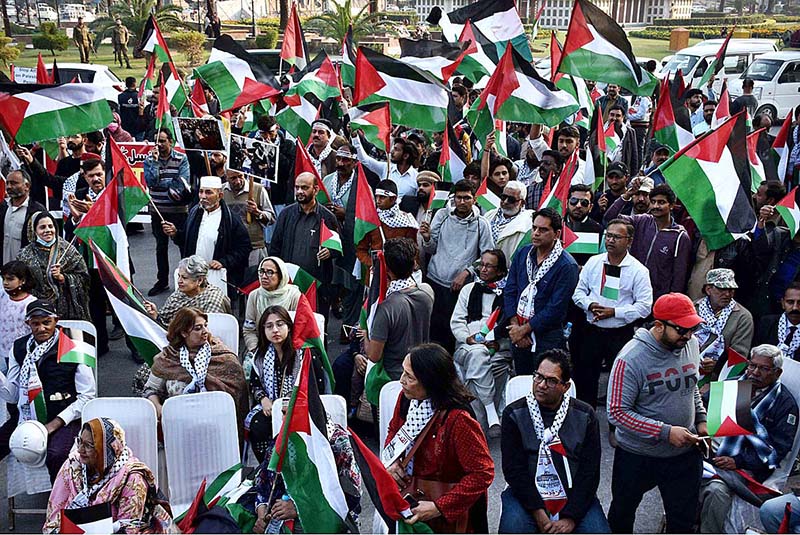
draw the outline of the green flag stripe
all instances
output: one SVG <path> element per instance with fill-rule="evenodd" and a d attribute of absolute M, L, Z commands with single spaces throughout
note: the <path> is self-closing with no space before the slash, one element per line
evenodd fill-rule
<path fill-rule="evenodd" d="M 376 102 L 389 102 L 392 119 L 393 124 L 413 127 L 430 132 L 436 132 L 444 130 L 447 117 L 447 108 L 434 106 L 429 106 L 422 103 L 412 102 L 408 102 L 396 99 L 392 99 L 376 94 L 368 97 L 358 104 L 361 105 Z"/>

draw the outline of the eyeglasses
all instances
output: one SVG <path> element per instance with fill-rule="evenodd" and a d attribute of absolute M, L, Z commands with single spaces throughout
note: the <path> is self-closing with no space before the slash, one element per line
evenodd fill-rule
<path fill-rule="evenodd" d="M 272 330 L 276 328 L 282 328 L 286 326 L 287 326 L 287 322 L 286 322 L 282 320 L 279 320 L 274 323 L 265 323 L 264 327 L 266 331 L 267 330 Z"/>
<path fill-rule="evenodd" d="M 75 437 L 75 444 L 76 450 L 82 450 L 88 452 L 93 452 L 95 449 L 95 445 L 90 442 L 85 442 L 79 437 Z"/>
<path fill-rule="evenodd" d="M 608 241 L 617 241 L 624 240 L 628 239 L 628 236 L 624 236 L 610 233 L 606 233 L 604 238 Z"/>
<path fill-rule="evenodd" d="M 470 202 L 474 199 L 471 195 L 467 196 L 462 196 L 456 195 L 454 198 L 456 203 L 463 203 Z"/>
<path fill-rule="evenodd" d="M 493 269 L 497 268 L 497 265 L 495 264 L 490 264 L 480 263 L 479 266 L 480 269 Z"/>
<path fill-rule="evenodd" d="M 508 202 L 506 203 L 514 204 L 520 201 L 522 199 L 517 199 L 516 197 L 509 195 L 505 194 L 501 194 L 500 198 L 502 202 Z"/>
<path fill-rule="evenodd" d="M 541 384 L 543 381 L 549 387 L 554 387 L 560 385 L 558 384 L 563 384 L 563 381 L 554 377 L 547 377 L 537 372 L 533 372 L 533 382 L 536 384 Z"/>
<path fill-rule="evenodd" d="M 700 325 L 688 328 L 679 326 L 669 322 L 664 321 L 663 323 L 668 326 L 674 329 L 680 336 L 684 336 L 687 334 L 691 334 L 695 332 L 699 327 Z"/>
<path fill-rule="evenodd" d="M 569 204 L 572 206 L 576 206 L 579 204 L 584 208 L 588 207 L 592 203 L 587 199 L 582 199 L 574 197 L 569 198 Z"/>
<path fill-rule="evenodd" d="M 277 274 L 279 272 L 269 269 L 259 269 L 257 273 L 261 276 L 267 275 L 265 276 L 271 277 Z"/>
<path fill-rule="evenodd" d="M 773 371 L 774 370 L 774 366 L 765 366 L 756 364 L 751 361 L 749 361 L 747 365 L 747 369 L 750 370 L 757 370 L 764 373 L 769 373 Z"/>

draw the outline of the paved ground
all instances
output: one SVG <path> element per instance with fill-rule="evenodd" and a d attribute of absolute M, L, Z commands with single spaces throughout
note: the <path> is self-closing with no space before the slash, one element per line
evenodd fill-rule
<path fill-rule="evenodd" d="M 132 377 L 138 367 L 131 359 L 123 341 L 111 342 L 111 351 L 99 359 L 99 396 L 130 396 Z M 155 265 L 154 258 L 155 242 L 146 224 L 145 231 L 129 237 L 132 255 L 136 271 L 134 282 L 145 294 L 155 281 Z M 490 441 L 491 452 L 496 464 L 496 476 L 489 493 L 489 531 L 496 532 L 501 511 L 500 494 L 505 485 L 501 466 L 500 439 Z M 640 507 L 635 528 L 636 533 L 652 533 L 657 531 L 663 510 L 660 498 L 655 491 L 646 495 Z M 601 482 L 598 495 L 606 512 L 611 500 L 611 478 L 613 450 L 608 444 L 605 410 L 599 410 L 599 417 L 603 436 L 602 469 Z M 16 532 L 25 533 L 41 532 L 43 515 L 33 516 L 18 516 Z M 46 496 L 18 497 L 17 504 L 44 507 L 46 503 Z M 369 501 L 365 494 L 362 526 L 366 533 L 370 530 L 372 513 Z M 0 500 L 0 532 L 8 532 L 7 500 Z M 327 349 L 332 358 L 339 354 L 343 347 L 333 342 Z M 171 267 L 176 266 L 179 257 L 177 247 L 170 247 Z M 0 488 L 6 489 L 6 470 L 4 462 L 0 467 Z M 161 305 L 169 293 L 163 293 L 152 300 Z M 337 321 L 328 331 L 332 333 L 340 327 Z M 375 439 L 368 442 L 373 448 L 376 444 Z M 605 388 L 605 375 L 601 387 Z"/>

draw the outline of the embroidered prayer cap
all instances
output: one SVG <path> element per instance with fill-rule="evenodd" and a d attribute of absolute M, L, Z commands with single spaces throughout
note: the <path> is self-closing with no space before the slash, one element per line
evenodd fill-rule
<path fill-rule="evenodd" d="M 26 305 L 26 321 L 34 317 L 58 317 L 58 315 L 55 306 L 50 301 L 38 299 Z"/>
<path fill-rule="evenodd" d="M 720 289 L 737 289 L 738 285 L 735 280 L 735 274 L 731 269 L 721 268 L 709 270 L 706 276 L 706 284 L 712 285 Z"/>
<path fill-rule="evenodd" d="M 200 188 L 204 188 L 221 189 L 222 187 L 222 182 L 220 177 L 216 176 L 203 176 L 200 180 Z"/>
<path fill-rule="evenodd" d="M 441 180 L 438 174 L 432 171 L 426 170 L 424 171 L 420 171 L 417 176 L 417 183 L 424 182 L 428 182 L 432 184 L 440 181 Z"/>
<path fill-rule="evenodd" d="M 694 305 L 689 297 L 683 294 L 677 293 L 668 293 L 658 298 L 653 307 L 653 317 L 657 320 L 670 322 L 680 327 L 691 328 L 703 323 L 703 320 L 697 313 Z"/>

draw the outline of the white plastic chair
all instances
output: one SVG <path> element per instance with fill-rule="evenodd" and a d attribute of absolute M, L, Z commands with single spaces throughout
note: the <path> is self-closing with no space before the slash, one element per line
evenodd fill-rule
<path fill-rule="evenodd" d="M 392 420 L 392 415 L 394 415 L 394 409 L 397 404 L 397 399 L 400 395 L 400 391 L 404 388 L 400 386 L 400 381 L 390 381 L 381 387 L 381 393 L 378 401 L 380 404 L 378 407 L 378 435 L 381 441 L 378 445 L 383 452 L 383 445 L 386 444 L 386 436 L 389 432 L 389 424 Z"/>
<path fill-rule="evenodd" d="M 126 444 L 137 458 L 150 468 L 158 486 L 158 454 L 157 417 L 154 405 L 148 399 L 129 397 L 95 398 L 86 404 L 82 412 L 82 424 L 92 419 L 102 417 L 110 418 L 118 422 L 125 432 Z"/>
<path fill-rule="evenodd" d="M 224 313 L 208 313 L 208 327 L 213 336 L 220 338 L 225 345 L 235 354 L 239 355 L 239 324 L 237 319 L 232 315 Z"/>
<path fill-rule="evenodd" d="M 95 382 L 97 385 L 98 379 L 99 357 L 97 354 L 97 331 L 95 325 L 88 321 L 82 320 L 59 320 L 58 326 L 72 330 L 71 334 L 72 334 L 73 339 L 81 334 L 74 331 L 84 331 L 93 337 L 94 341 L 95 356 L 98 361 L 98 365 L 93 368 Z"/>
<path fill-rule="evenodd" d="M 326 412 L 333 422 L 337 423 L 345 429 L 348 427 L 347 416 L 347 405 L 346 401 L 343 397 L 336 395 L 320 395 L 324 407 Z M 283 412 L 282 408 L 284 403 L 288 403 L 289 398 L 278 398 L 273 402 L 272 421 L 273 434 L 276 438 L 280 431 L 283 420 Z"/>
<path fill-rule="evenodd" d="M 314 314 L 320 334 L 321 333 L 323 344 L 325 340 L 325 319 L 323 315 L 315 312 Z M 296 311 L 288 311 L 290 317 L 294 322 Z"/>
<path fill-rule="evenodd" d="M 725 532 L 730 533 L 744 533 L 744 529 L 748 527 L 764 530 L 759 515 L 759 509 L 737 496 L 734 496 L 729 514 L 725 524 Z M 779 467 L 762 483 L 768 487 L 782 491 L 793 466 L 794 461 L 800 452 L 800 427 L 799 425 L 793 443 L 792 448 L 785 458 L 781 460 Z M 783 371 L 780 377 L 781 383 L 794 397 L 799 408 L 800 406 L 800 362 L 784 358 L 783 363 Z"/>
<path fill-rule="evenodd" d="M 511 404 L 513 402 L 524 397 L 531 391 L 532 383 L 532 375 L 520 375 L 512 378 L 506 383 L 505 398 L 506 406 Z M 567 395 L 575 398 L 576 390 L 574 382 L 570 378 Z"/>
<path fill-rule="evenodd" d="M 187 510 L 205 478 L 209 485 L 218 475 L 240 462 L 239 443 L 235 405 L 232 397 L 226 392 L 215 391 L 175 396 L 166 400 L 162 412 L 162 426 L 169 487 L 170 502 L 174 515 L 178 516 Z"/>

